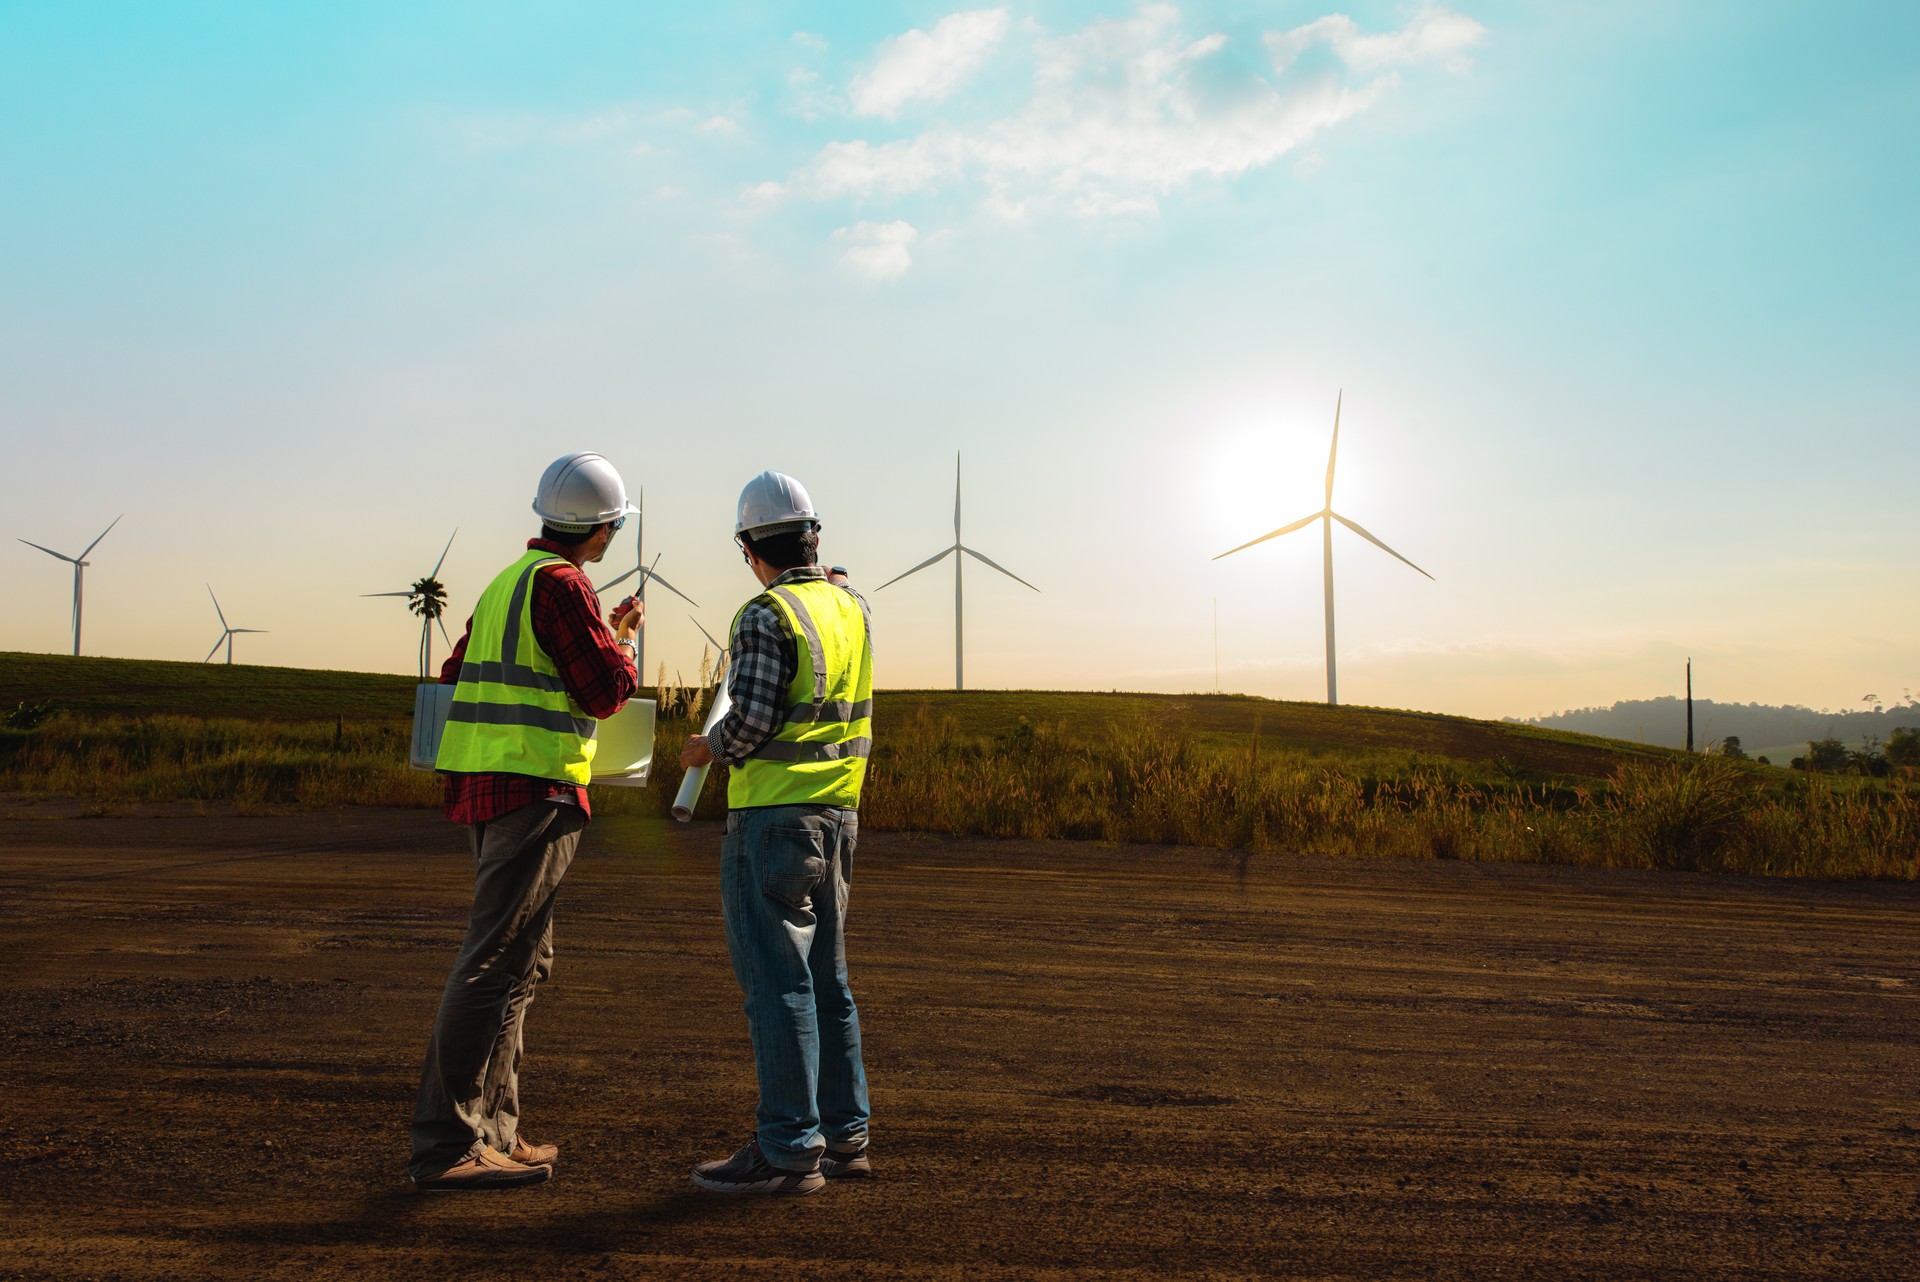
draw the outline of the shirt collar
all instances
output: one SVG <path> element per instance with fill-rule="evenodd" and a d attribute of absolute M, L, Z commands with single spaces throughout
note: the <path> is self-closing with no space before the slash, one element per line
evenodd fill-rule
<path fill-rule="evenodd" d="M 816 580 L 824 580 L 827 576 L 826 568 L 816 564 L 791 568 L 785 571 L 769 584 L 769 588 L 789 583 Z"/>

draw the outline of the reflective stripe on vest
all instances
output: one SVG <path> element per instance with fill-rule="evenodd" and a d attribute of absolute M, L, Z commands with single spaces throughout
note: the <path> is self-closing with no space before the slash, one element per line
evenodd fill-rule
<path fill-rule="evenodd" d="M 531 550 L 494 579 L 480 597 L 437 760 L 438 769 L 466 773 L 512 773 L 585 785 L 590 780 L 597 722 L 572 700 L 551 657 L 545 652 L 533 630 L 530 600 L 533 578 L 542 566 L 564 562 L 552 554 Z"/>
<path fill-rule="evenodd" d="M 798 664 L 786 694 L 788 705 L 780 729 L 729 774 L 728 801 L 732 809 L 801 804 L 857 808 L 871 745 L 872 686 L 871 655 L 866 622 L 858 598 L 822 579 L 776 586 L 753 600 L 771 606 L 795 636 Z"/>

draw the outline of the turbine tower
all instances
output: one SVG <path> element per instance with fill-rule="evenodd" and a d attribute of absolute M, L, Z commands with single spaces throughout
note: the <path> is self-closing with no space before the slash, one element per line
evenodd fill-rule
<path fill-rule="evenodd" d="M 638 574 L 640 578 L 634 596 L 643 607 L 648 580 L 658 583 L 697 608 L 697 603 L 656 573 L 644 560 L 644 510 L 644 487 L 635 493 L 638 501 L 633 519 L 636 526 L 636 566 L 595 589 L 596 593 L 604 593 Z M 635 635 L 635 668 L 640 680 L 644 682 L 645 625 Z M 656 553 L 655 566 L 661 557 Z"/>
<path fill-rule="evenodd" d="M 90 563 L 85 559 L 122 517 L 118 517 L 77 557 L 70 557 L 38 544 L 24 539 L 18 540 L 61 560 L 69 562 L 74 566 L 74 584 L 72 609 L 73 655 L 78 657 L 81 651 L 83 592 L 83 580 L 84 570 Z"/>
<path fill-rule="evenodd" d="M 408 599 L 408 609 L 422 619 L 422 631 L 419 649 L 420 678 L 423 683 L 434 679 L 431 673 L 431 628 L 437 624 L 451 651 L 453 645 L 440 618 L 446 605 L 447 596 L 445 587 L 437 577 L 458 531 L 457 527 L 432 571 L 414 582 L 409 589 L 402 591 L 360 594 L 364 597 L 400 597 Z"/>
<path fill-rule="evenodd" d="M 1342 393 L 1337 396 L 1334 428 L 1325 481 L 1325 504 L 1321 510 L 1261 536 L 1213 558 L 1217 560 L 1258 544 L 1298 530 L 1316 521 L 1321 522 L 1323 530 L 1323 569 L 1327 704 L 1337 705 L 1332 523 L 1336 521 L 1431 580 L 1433 576 L 1387 545 L 1351 519 L 1333 510 L 1332 505 Z"/>
<path fill-rule="evenodd" d="M 956 490 L 954 516 L 955 543 L 948 548 L 880 585 L 876 592 L 937 563 L 949 555 L 955 555 L 955 661 L 956 667 L 955 690 L 963 690 L 963 611 L 962 560 L 958 553 L 964 553 L 1037 592 L 1037 588 L 962 542 L 961 529 L 961 488 L 960 455 L 956 452 Z"/>
<path fill-rule="evenodd" d="M 230 667 L 233 663 L 233 647 L 232 639 L 234 635 L 246 633 L 263 633 L 268 630 L 233 627 L 227 623 L 222 610 L 209 584 L 208 589 L 223 628 L 223 633 L 203 661 L 209 663 L 224 643 L 226 650 L 226 662 Z"/>

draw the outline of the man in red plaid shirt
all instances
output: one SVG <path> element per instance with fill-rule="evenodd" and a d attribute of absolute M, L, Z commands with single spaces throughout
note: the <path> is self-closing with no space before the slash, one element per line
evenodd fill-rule
<path fill-rule="evenodd" d="M 440 755 L 446 816 L 467 826 L 477 865 L 473 905 L 463 945 L 445 987 L 428 1048 L 412 1124 L 411 1178 L 423 1192 L 509 1188 L 548 1180 L 558 1156 L 557 1145 L 532 1143 L 519 1133 L 518 1077 L 525 1012 L 552 965 L 552 918 L 556 895 L 590 815 L 587 789 L 594 722 L 614 715 L 638 690 L 635 635 L 645 619 L 640 603 L 622 604 L 609 625 L 601 620 L 599 599 L 580 567 L 600 559 L 632 509 L 617 473 L 599 454 L 576 454 L 556 461 L 544 474 L 534 506 L 544 522 L 540 537 L 488 587 L 441 673 L 441 683 L 459 685 Z M 450 768 L 496 761 L 533 770 Z"/>

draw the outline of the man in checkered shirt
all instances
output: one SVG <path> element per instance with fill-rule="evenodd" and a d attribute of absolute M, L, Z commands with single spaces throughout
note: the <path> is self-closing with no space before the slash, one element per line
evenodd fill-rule
<path fill-rule="evenodd" d="M 867 1177 L 869 1100 L 861 1054 L 859 1017 L 848 982 L 844 936 L 860 791 L 871 746 L 871 645 L 867 603 L 846 584 L 846 575 L 817 565 L 818 523 L 807 493 L 793 478 L 768 471 L 750 482 L 741 498 L 736 533 L 743 557 L 764 590 L 738 614 L 732 634 L 728 691 L 733 707 L 704 735 L 691 736 L 682 755 L 683 766 L 727 763 L 729 812 L 720 868 L 727 940 L 751 1032 L 760 1094 L 755 1137 L 731 1157 L 702 1163 L 692 1173 L 697 1187 L 718 1193 L 810 1193 L 832 1178 Z"/>

